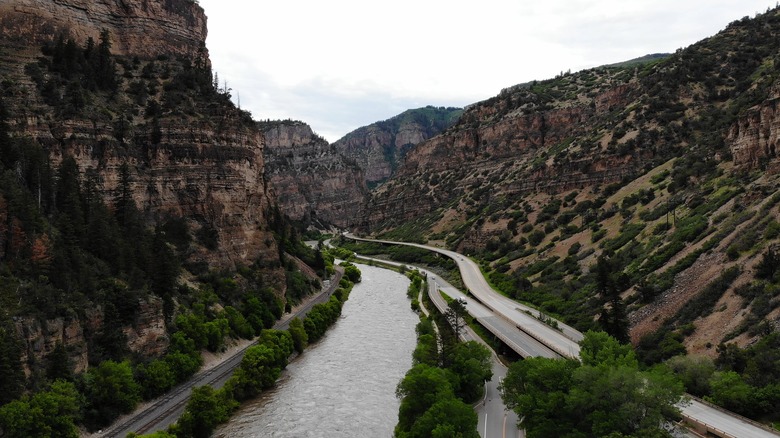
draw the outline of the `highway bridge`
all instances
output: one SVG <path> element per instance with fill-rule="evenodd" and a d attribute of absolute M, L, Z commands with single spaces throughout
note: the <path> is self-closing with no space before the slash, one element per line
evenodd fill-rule
<path fill-rule="evenodd" d="M 344 237 L 361 241 L 412 246 L 436 252 L 452 258 L 458 266 L 465 285 L 476 299 L 468 301 L 467 309 L 479 321 L 496 322 L 496 327 L 500 326 L 498 321 L 503 320 L 508 321 L 528 336 L 522 339 L 534 338 L 546 349 L 546 354 L 553 352 L 562 357 L 579 358 L 579 343 L 583 338 L 583 334 L 559 321 L 557 330 L 531 316 L 527 312 L 539 314 L 537 310 L 530 308 L 501 295 L 490 287 L 476 263 L 461 253 L 421 244 L 360 238 L 345 232 Z M 682 416 L 695 433 L 705 436 L 714 436 L 724 438 L 779 438 L 780 434 L 756 422 L 689 396 L 678 405 Z M 520 341 L 509 343 L 492 329 L 487 328 L 508 345 L 524 357 L 532 356 L 531 350 Z M 462 295 L 452 290 L 446 293 L 454 298 Z M 492 314 L 485 313 L 483 309 L 488 309 Z M 440 303 L 433 302 L 441 310 Z M 551 357 L 540 353 L 539 356 Z"/>

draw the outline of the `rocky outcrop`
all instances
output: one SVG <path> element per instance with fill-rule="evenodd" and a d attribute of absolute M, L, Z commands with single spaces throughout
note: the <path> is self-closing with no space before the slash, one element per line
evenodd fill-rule
<path fill-rule="evenodd" d="M 137 56 L 150 59 L 162 55 L 183 55 L 191 57 L 204 48 L 207 30 L 204 10 L 193 0 L 98 0 L 94 1 L 80 0 L 9 0 L 0 3 L 0 39 L 22 46 L 39 46 L 64 34 L 83 45 L 89 37 L 98 42 L 102 30 L 108 30 L 111 36 L 112 52 L 116 54 Z"/>
<path fill-rule="evenodd" d="M 4 100 L 12 115 L 10 122 L 13 135 L 28 137 L 42 145 L 56 165 L 65 155 L 74 157 L 82 171 L 96 170 L 98 187 L 110 205 L 119 182 L 119 169 L 124 164 L 129 166 L 133 198 L 150 221 L 176 217 L 186 217 L 194 234 L 202 227 L 212 227 L 218 234 L 217 250 L 195 247 L 189 255 L 190 261 L 207 263 L 215 268 L 231 268 L 237 264 L 250 265 L 258 260 L 278 261 L 278 251 L 263 215 L 271 203 L 272 193 L 265 180 L 264 135 L 246 119 L 246 115 L 220 96 L 194 97 L 160 114 L 153 125 L 143 114 L 145 107 L 133 108 L 126 95 L 103 103 L 100 96 L 90 97 L 95 106 L 65 117 L 52 116 L 53 109 L 45 103 L 32 80 L 24 71 L 25 63 L 41 54 L 38 42 L 57 38 L 64 30 L 70 37 L 81 39 L 98 36 L 104 28 L 112 33 L 111 54 L 133 59 L 117 72 L 122 75 L 121 92 L 133 81 L 155 90 L 148 98 L 164 104 L 166 80 L 170 84 L 177 71 L 191 69 L 188 65 L 198 58 L 204 61 L 200 68 L 207 69 L 209 62 L 204 48 L 206 33 L 204 11 L 193 0 L 106 0 L 91 2 L 68 0 L 45 2 L 16 0 L 0 5 L 0 43 L 10 49 L 2 53 L 19 55 L 1 68 L 14 85 L 7 90 Z M 160 67 L 157 74 L 140 72 L 153 63 L 135 60 L 154 56 L 158 66 L 167 62 L 170 66 Z M 191 61 L 182 66 L 169 55 L 182 55 Z M 185 102 L 193 109 L 182 109 Z M 119 133 L 120 123 L 126 132 Z"/>
<path fill-rule="evenodd" d="M 75 373 L 81 373 L 88 369 L 89 344 L 87 332 L 95 333 L 100 331 L 104 324 L 103 310 L 99 308 L 85 310 L 84 320 L 72 312 L 66 316 L 42 321 L 29 317 L 15 319 L 16 330 L 23 344 L 23 350 L 21 360 L 25 372 L 28 377 L 34 368 L 45 366 L 48 357 L 60 343 L 65 348 L 71 369 Z M 166 351 L 170 341 L 167 332 L 163 312 L 162 299 L 152 296 L 139 302 L 139 310 L 133 323 L 121 328 L 128 341 L 127 346 L 129 351 L 148 357 L 158 357 Z"/>
<path fill-rule="evenodd" d="M 726 139 L 731 151 L 735 164 L 751 168 L 757 167 L 778 157 L 778 148 L 780 141 L 780 101 L 779 90 L 775 90 L 774 96 L 760 105 L 752 108 L 732 125 L 728 132 Z"/>
<path fill-rule="evenodd" d="M 41 364 L 48 355 L 54 350 L 59 342 L 68 350 L 68 356 L 76 373 L 85 371 L 88 366 L 88 351 L 83 326 L 76 315 L 69 316 L 47 320 L 42 322 L 33 318 L 19 318 L 15 321 L 16 327 L 24 346 L 21 362 L 27 375 L 31 373 L 30 364 Z"/>
<path fill-rule="evenodd" d="M 406 153 L 416 145 L 437 135 L 455 123 L 462 112 L 461 108 L 428 107 L 410 110 L 390 119 L 357 129 L 333 144 L 340 153 L 355 161 L 363 171 L 366 184 L 370 186 L 374 186 L 388 179 L 399 165 Z"/>
<path fill-rule="evenodd" d="M 584 137 L 613 109 L 627 106 L 635 96 L 636 84 L 627 83 L 604 89 L 587 99 L 579 99 L 554 106 L 542 104 L 523 87 L 507 90 L 495 98 L 471 106 L 463 114 L 456 125 L 440 135 L 419 144 L 409 152 L 389 183 L 375 190 L 361 212 L 362 226 L 366 229 L 397 225 L 452 203 L 464 195 L 489 185 L 485 195 L 510 197 L 534 191 L 556 192 L 593 184 L 615 182 L 625 176 L 635 174 L 645 157 L 641 150 L 626 154 L 608 154 L 596 153 L 584 159 L 552 159 L 551 149 L 564 149 L 575 137 Z"/>
<path fill-rule="evenodd" d="M 345 229 L 355 224 L 359 207 L 366 196 L 367 192 L 362 173 L 353 161 L 347 159 L 325 140 L 314 133 L 309 126 L 302 122 L 292 121 L 260 122 L 266 141 L 267 177 L 277 196 L 277 200 L 282 211 L 294 220 L 310 223 L 332 224 Z"/>

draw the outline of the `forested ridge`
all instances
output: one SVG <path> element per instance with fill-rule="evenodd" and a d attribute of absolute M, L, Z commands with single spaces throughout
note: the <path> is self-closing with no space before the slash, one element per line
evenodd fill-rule
<path fill-rule="evenodd" d="M 201 261 L 191 261 L 192 254 L 220 250 L 217 225 L 202 221 L 193 229 L 191 217 L 153 216 L 139 208 L 133 197 L 141 183 L 132 168 L 164 140 L 161 119 L 186 116 L 195 119 L 232 111 L 247 119 L 249 114 L 235 109 L 203 58 L 140 60 L 114 57 L 110 51 L 110 34 L 104 31 L 98 44 L 89 39 L 83 46 L 64 36 L 43 47 L 38 60 L 24 69 L 50 116 L 64 120 L 87 117 L 110 118 L 113 112 L 126 113 L 112 122 L 113 140 L 95 142 L 97 157 L 102 148 L 129 148 L 119 168 L 116 189 L 107 193 L 98 168 L 81 168 L 73 156 L 51 157 L 49 144 L 19 133 L 19 105 L 20 84 L 9 78 L 2 81 L 0 100 L 0 389 L 0 428 L 6 436 L 77 436 L 79 428 L 98 431 L 120 415 L 132 411 L 139 402 L 159 396 L 200 369 L 202 351 L 221 352 L 232 339 L 272 336 L 267 330 L 289 309 L 321 286 L 320 279 L 333 274 L 332 258 L 303 244 L 299 230 L 273 205 L 266 210 L 263 218 L 273 239 L 276 262 L 270 266 L 267 257 L 231 270 L 213 268 Z M 335 312 L 316 308 L 310 320 L 298 321 L 284 338 L 298 351 L 322 334 Z M 60 323 L 71 344 L 58 343 L 52 348 L 28 344 L 25 335 L 40 326 L 43 330 Z M 129 336 L 142 324 L 161 324 L 153 351 L 133 350 Z M 246 378 L 234 390 L 239 401 L 256 392 Z M 180 436 L 192 436 L 201 426 L 188 425 L 179 431 Z M 285 348 L 274 361 L 286 360 L 292 350 Z M 310 274 L 301 273 L 301 264 L 307 264 Z M 274 277 L 283 275 L 282 286 Z"/>

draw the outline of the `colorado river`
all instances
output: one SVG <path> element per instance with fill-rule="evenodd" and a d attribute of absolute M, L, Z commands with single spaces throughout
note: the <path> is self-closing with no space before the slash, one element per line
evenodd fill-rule
<path fill-rule="evenodd" d="M 275 388 L 264 393 L 258 398 L 245 404 L 227 423 L 215 431 L 214 437 L 391 437 L 397 420 L 399 401 L 395 396 L 396 385 L 411 366 L 411 355 L 416 343 L 415 328 L 418 318 L 411 310 L 409 300 L 405 295 L 410 281 L 404 276 L 384 269 L 359 264 L 363 280 L 354 287 L 342 311 L 342 316 L 321 341 L 310 347 L 287 367 Z"/>

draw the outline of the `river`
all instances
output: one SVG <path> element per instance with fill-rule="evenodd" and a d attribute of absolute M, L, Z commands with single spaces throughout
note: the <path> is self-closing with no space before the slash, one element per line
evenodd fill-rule
<path fill-rule="evenodd" d="M 411 366 L 411 356 L 416 344 L 415 327 L 419 318 L 411 310 L 406 291 L 410 282 L 405 276 L 388 270 L 359 264 L 363 282 L 356 284 L 342 310 L 342 316 L 319 342 L 307 348 L 303 354 L 290 363 L 275 387 L 254 400 L 245 403 L 228 423 L 217 429 L 213 436 L 220 438 L 237 437 L 391 437 L 397 421 L 399 401 L 395 396 L 396 385 Z"/>

